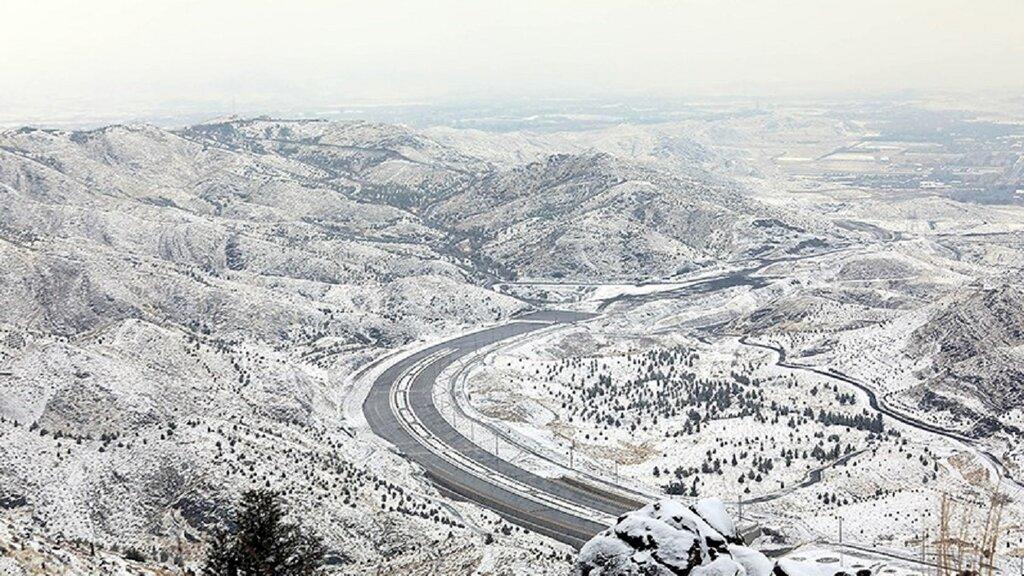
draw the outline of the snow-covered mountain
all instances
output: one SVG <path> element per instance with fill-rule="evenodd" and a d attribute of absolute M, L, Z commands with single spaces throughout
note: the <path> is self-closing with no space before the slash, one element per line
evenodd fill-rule
<path fill-rule="evenodd" d="M 126 547 L 186 561 L 201 553 L 206 531 L 222 520 L 226 503 L 247 486 L 270 485 L 285 489 L 300 513 L 322 526 L 336 562 L 353 567 L 410 561 L 430 553 L 453 530 L 472 542 L 484 525 L 499 539 L 484 552 L 472 546 L 445 555 L 446 562 L 520 562 L 529 557 L 532 572 L 565 568 L 562 550 L 471 507 L 451 507 L 396 456 L 351 433 L 343 418 L 355 370 L 401 345 L 510 317 L 530 306 L 487 288 L 494 279 L 529 276 L 597 279 L 668 275 L 689 267 L 747 255 L 761 237 L 769 250 L 790 248 L 807 236 L 780 216 L 718 183 L 604 153 L 553 154 L 519 165 L 493 163 L 404 128 L 377 124 L 260 120 L 214 122 L 172 131 L 139 124 L 76 132 L 25 128 L 0 133 L 0 374 L 0 483 L 4 518 L 27 533 L 108 552 Z M 760 236 L 739 242 L 737 230 L 753 223 Z"/>
<path fill-rule="evenodd" d="M 686 176 L 628 162 L 605 153 L 557 154 L 489 175 L 466 190 L 444 200 L 428 210 L 427 217 L 468 235 L 468 244 L 522 277 L 582 280 L 645 279 L 671 276 L 708 264 L 765 252 L 781 246 L 791 248 L 814 234 L 785 221 L 788 217 L 750 200 L 709 178 Z"/>
<path fill-rule="evenodd" d="M 302 513 L 333 519 L 325 536 L 344 563 L 379 562 L 379 551 L 405 539 L 403 532 L 434 534 L 446 529 L 467 530 L 465 518 L 423 491 L 397 459 L 383 455 L 366 465 L 367 444 L 352 440 L 341 414 L 352 369 L 404 342 L 499 319 L 526 308 L 523 303 L 483 288 L 484 275 L 461 258 L 443 252 L 445 235 L 409 211 L 344 193 L 312 165 L 277 154 L 230 148 L 182 134 L 145 126 L 116 126 L 87 132 L 24 129 L 0 133 L 0 306 L 0 486 L 7 518 L 47 537 L 103 549 L 134 546 L 153 559 L 156 550 L 188 560 L 200 552 L 205 532 L 223 517 L 224 504 L 249 485 L 305 486 L 294 498 Z"/>
<path fill-rule="evenodd" d="M 723 377 L 745 369 L 772 380 L 782 368 L 764 347 L 774 345 L 802 364 L 839 370 L 870 384 L 899 410 L 940 417 L 941 424 L 980 423 L 979 436 L 993 432 L 992 422 L 1019 425 L 1019 365 L 1024 297 L 1012 275 L 997 283 L 994 271 L 1020 267 L 1017 249 L 988 247 L 988 234 L 1013 234 L 1018 215 L 934 198 L 869 198 L 783 193 L 793 181 L 745 176 L 750 166 L 728 141 L 723 152 L 708 132 L 699 145 L 677 127 L 619 127 L 570 133 L 487 133 L 450 129 L 419 130 L 373 123 L 256 119 L 218 121 L 172 130 L 134 124 L 79 132 L 24 128 L 0 133 L 0 433 L 0 542 L 16 537 L 38 562 L 58 562 L 83 574 L 136 557 L 186 563 L 200 558 L 209 529 L 221 523 L 238 492 L 254 486 L 278 487 L 304 522 L 320 527 L 341 574 L 375 570 L 459 574 L 501 566 L 515 573 L 562 574 L 570 567 L 569 549 L 514 526 L 472 504 L 453 502 L 433 488 L 415 467 L 371 435 L 358 415 L 365 375 L 401 348 L 510 318 L 544 300 L 606 312 L 610 335 L 636 334 L 643 343 L 690 326 L 727 339 L 727 354 L 709 353 L 708 369 Z M 642 479 L 671 469 L 679 477 L 699 463 L 643 448 L 648 458 L 628 473 Z M 612 529 L 605 542 L 634 557 L 631 534 L 650 523 L 635 517 L 619 533 Z M 535 369 L 495 378 L 518 394 Z M 836 387 L 817 401 L 854 402 Z M 800 404 L 792 375 L 776 382 Z M 831 412 L 807 426 L 837 427 Z M 735 474 L 707 481 L 727 491 Z M 733 339 L 733 333 L 752 335 L 761 346 Z M 798 482 L 799 465 L 779 482 Z M 528 404 L 510 404 L 508 413 L 520 414 Z M 597 428 L 580 433 L 597 445 Z M 931 452 L 913 461 L 933 467 Z M 662 435 L 679 442 L 678 428 Z"/>

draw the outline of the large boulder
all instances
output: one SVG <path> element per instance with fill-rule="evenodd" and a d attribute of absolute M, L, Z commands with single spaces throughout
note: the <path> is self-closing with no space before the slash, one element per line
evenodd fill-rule
<path fill-rule="evenodd" d="M 575 576 L 841 576 L 873 576 L 870 570 L 852 571 L 806 562 L 780 560 L 777 565 L 763 554 L 744 545 L 731 518 L 720 499 L 702 499 L 690 506 L 671 500 L 662 500 L 620 517 L 613 526 L 596 535 L 582 547 L 575 568 Z"/>
<path fill-rule="evenodd" d="M 581 550 L 575 573 L 585 576 L 770 576 L 773 565 L 763 554 L 743 546 L 732 520 L 720 500 L 704 499 L 689 507 L 677 501 L 664 500 L 650 504 L 639 510 L 620 517 L 615 524 L 591 539 Z"/>

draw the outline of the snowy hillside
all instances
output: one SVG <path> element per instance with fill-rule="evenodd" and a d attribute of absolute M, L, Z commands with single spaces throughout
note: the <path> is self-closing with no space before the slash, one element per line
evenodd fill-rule
<path fill-rule="evenodd" d="M 383 549 L 397 563 L 420 557 L 426 551 L 408 547 L 408 534 L 495 533 L 511 542 L 486 549 L 481 561 L 540 550 L 554 568 L 565 560 L 558 547 L 503 525 L 491 514 L 451 507 L 415 476 L 410 466 L 361 436 L 355 439 L 343 416 L 355 370 L 405 344 L 509 318 L 530 305 L 487 288 L 495 279 L 530 276 L 595 279 L 671 275 L 684 268 L 744 257 L 763 239 L 762 251 L 792 249 L 805 235 L 720 183 L 676 175 L 606 154 L 552 155 L 516 167 L 476 157 L 400 126 L 259 119 L 208 123 L 171 131 L 140 124 L 78 132 L 27 128 L 0 132 L 0 307 L 0 476 L 9 520 L 40 539 L 56 537 L 113 553 L 117 545 L 186 564 L 201 554 L 206 533 L 223 519 L 225 504 L 248 485 L 270 485 L 287 491 L 310 518 L 331 519 L 325 535 L 342 566 L 379 563 Z M 741 239 L 739 229 L 760 218 L 762 236 Z"/>
<path fill-rule="evenodd" d="M 609 154 L 558 154 L 508 170 L 502 170 L 431 208 L 427 216 L 468 235 L 469 243 L 522 278 L 552 278 L 574 280 L 631 280 L 671 277 L 695 268 L 778 249 L 792 250 L 811 238 L 827 245 L 824 239 L 774 216 L 778 213 L 706 178 L 686 177 L 628 163 Z"/>
<path fill-rule="evenodd" d="M 920 374 L 925 383 L 912 393 L 924 410 L 949 413 L 964 425 L 971 434 L 984 435 L 999 431 L 1001 427 L 1018 428 L 1012 416 L 1009 422 L 997 423 L 1021 406 L 1022 394 L 1020 383 L 1024 374 L 1019 367 L 1023 358 L 1021 348 L 1024 343 L 1024 297 L 1018 276 L 1000 279 L 994 286 L 969 288 L 950 297 L 912 334 L 907 354 L 928 358 L 929 366 Z"/>

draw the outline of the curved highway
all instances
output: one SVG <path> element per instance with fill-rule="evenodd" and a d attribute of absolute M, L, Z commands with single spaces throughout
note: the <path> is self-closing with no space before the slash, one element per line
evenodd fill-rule
<path fill-rule="evenodd" d="M 523 316 L 510 323 L 455 338 L 419 351 L 391 365 L 374 380 L 363 406 L 363 412 L 372 431 L 392 444 L 401 455 L 421 466 L 429 478 L 448 495 L 476 502 L 500 514 L 509 521 L 573 546 L 578 547 L 609 525 L 616 516 L 640 507 L 644 503 L 579 482 L 541 477 L 516 466 L 481 448 L 452 427 L 443 417 L 433 401 L 433 383 L 444 369 L 464 356 L 493 343 L 555 324 L 583 320 L 593 315 L 572 312 L 546 311 Z"/>
<path fill-rule="evenodd" d="M 421 466 L 429 478 L 447 495 L 472 501 L 496 512 L 509 521 L 577 548 L 612 523 L 617 516 L 641 507 L 646 503 L 623 491 L 593 485 L 575 478 L 547 478 L 527 471 L 482 448 L 453 427 L 441 414 L 434 402 L 433 389 L 435 381 L 446 368 L 463 357 L 494 343 L 556 324 L 578 322 L 596 315 L 569 311 L 547 310 L 522 316 L 510 323 L 467 334 L 418 351 L 394 363 L 376 377 L 363 404 L 363 412 L 372 431 L 395 447 L 399 454 Z M 803 257 L 761 260 L 756 267 L 727 272 L 662 293 L 618 296 L 599 306 L 599 312 L 616 303 L 678 297 L 743 285 L 759 286 L 765 281 L 753 274 L 774 263 Z"/>
<path fill-rule="evenodd" d="M 595 314 L 550 310 L 522 316 L 510 323 L 463 335 L 418 351 L 392 364 L 375 378 L 363 405 L 363 411 L 371 430 L 394 446 L 398 453 L 422 467 L 428 477 L 447 495 L 472 501 L 496 512 L 509 521 L 577 548 L 613 522 L 615 517 L 640 507 L 645 503 L 626 492 L 593 485 L 574 478 L 548 478 L 527 471 L 483 448 L 451 426 L 434 403 L 433 388 L 437 379 L 445 369 L 462 358 L 494 343 L 557 324 L 570 323 L 592 318 Z M 970 444 L 970 439 L 889 409 L 877 399 L 871 389 L 843 373 L 787 362 L 784 349 L 751 341 L 743 337 L 743 344 L 772 350 L 779 355 L 778 366 L 810 371 L 854 385 L 867 393 L 872 408 L 906 424 Z M 752 268 L 730 272 L 662 293 L 622 296 L 609 299 L 599 310 L 624 300 L 639 301 L 688 295 L 742 285 L 760 286 L 765 280 L 754 275 L 776 259 Z M 822 470 L 816 470 L 805 479 L 802 486 L 819 482 Z M 997 458 L 979 450 L 1011 480 Z M 771 499 L 779 495 L 769 495 L 748 502 Z"/>

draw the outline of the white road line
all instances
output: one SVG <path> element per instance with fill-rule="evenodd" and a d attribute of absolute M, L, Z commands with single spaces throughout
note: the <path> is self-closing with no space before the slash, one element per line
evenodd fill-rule
<path fill-rule="evenodd" d="M 429 365 L 455 350 L 451 348 L 443 348 L 416 363 L 399 378 L 397 385 L 391 387 L 390 402 L 394 413 L 399 416 L 399 422 L 407 432 L 426 449 L 455 467 L 488 483 L 496 485 L 539 504 L 573 515 L 589 519 L 602 524 L 610 524 L 616 518 L 608 514 L 585 507 L 544 492 L 506 475 L 499 473 L 464 456 L 439 438 L 432 435 L 411 409 L 402 409 L 400 405 L 409 406 L 408 397 L 411 385 L 416 376 Z"/>

